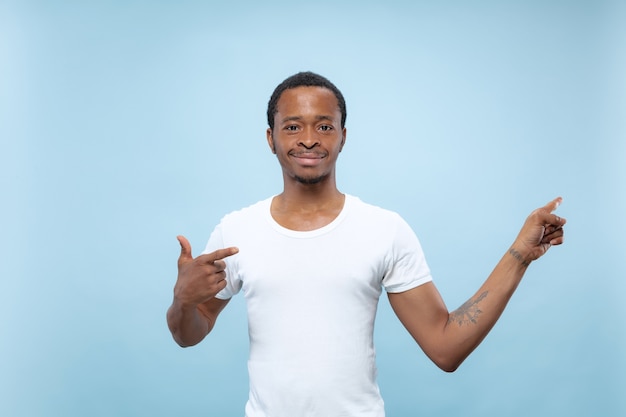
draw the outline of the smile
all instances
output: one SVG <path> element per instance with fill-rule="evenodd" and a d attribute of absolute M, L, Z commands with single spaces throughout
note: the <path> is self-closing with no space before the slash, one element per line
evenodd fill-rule
<path fill-rule="evenodd" d="M 294 152 L 290 153 L 291 156 L 296 158 L 305 159 L 322 159 L 327 156 L 326 155 L 325 153 L 306 151 L 302 151 L 298 152 Z"/>
<path fill-rule="evenodd" d="M 289 155 L 294 158 L 297 163 L 302 166 L 310 166 L 308 167 L 316 166 L 322 162 L 327 155 L 323 153 L 317 152 L 304 151 L 300 152 L 294 152 Z"/>

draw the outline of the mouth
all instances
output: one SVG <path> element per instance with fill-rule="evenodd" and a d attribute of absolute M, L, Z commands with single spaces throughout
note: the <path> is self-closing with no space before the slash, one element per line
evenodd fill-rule
<path fill-rule="evenodd" d="M 322 159 L 326 157 L 326 154 L 321 152 L 309 151 L 301 151 L 297 152 L 291 152 L 290 155 L 296 158 L 309 159 Z"/>
<path fill-rule="evenodd" d="M 301 165 L 304 166 L 314 166 L 319 164 L 327 155 L 324 153 L 312 151 L 301 151 L 297 152 L 293 152 L 289 154 Z"/>

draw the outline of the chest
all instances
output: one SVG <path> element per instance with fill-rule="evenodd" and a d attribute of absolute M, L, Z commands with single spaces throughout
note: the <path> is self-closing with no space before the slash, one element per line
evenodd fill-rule
<path fill-rule="evenodd" d="M 250 242 L 240 249 L 236 271 L 246 297 L 288 297 L 303 298 L 328 297 L 330 292 L 346 297 L 368 298 L 377 299 L 382 289 L 382 279 L 386 273 L 388 258 L 384 247 L 376 242 L 376 239 L 359 239 L 350 235 L 331 234 L 312 238 L 301 239 L 275 235 L 265 239 Z"/>

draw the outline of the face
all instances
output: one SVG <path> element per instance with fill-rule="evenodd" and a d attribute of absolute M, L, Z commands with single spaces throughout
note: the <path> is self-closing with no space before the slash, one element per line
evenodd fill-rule
<path fill-rule="evenodd" d="M 338 102 L 332 91 L 322 87 L 297 87 L 283 92 L 277 104 L 277 112 L 274 119 L 274 129 L 267 129 L 267 139 L 272 152 L 276 154 L 282 168 L 285 180 L 289 179 L 305 184 L 315 184 L 328 179 L 334 179 L 336 161 L 345 141 L 346 129 L 341 127 L 341 113 L 339 109 Z"/>

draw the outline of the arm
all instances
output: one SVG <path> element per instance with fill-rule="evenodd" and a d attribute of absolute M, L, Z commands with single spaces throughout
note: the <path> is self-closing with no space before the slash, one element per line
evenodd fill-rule
<path fill-rule="evenodd" d="M 178 236 L 181 247 L 181 252 L 178 262 L 178 276 L 174 291 L 174 298 L 172 304 L 167 312 L 167 323 L 174 339 L 181 346 L 185 347 L 197 344 L 211 331 L 218 316 L 228 302 L 214 296 L 226 286 L 225 263 L 223 259 L 238 252 L 237 248 L 228 248 L 218 250 L 209 254 L 199 256 L 194 259 L 191 254 L 191 247 L 186 238 Z"/>
<path fill-rule="evenodd" d="M 175 298 L 167 313 L 167 318 L 168 326 L 175 341 L 182 347 L 187 347 L 195 345 L 202 341 L 207 334 L 210 333 L 219 314 L 224 308 L 229 301 L 213 298 L 202 304 L 196 306 L 190 305 L 188 307 Z"/>
<path fill-rule="evenodd" d="M 563 232 L 562 227 L 566 221 L 552 213 L 562 201 L 558 198 L 530 214 L 515 241 L 474 296 L 456 310 L 450 313 L 435 286 L 432 282 L 402 293 L 390 293 L 388 296 L 393 309 L 405 327 L 431 360 L 442 369 L 449 372 L 456 370 L 466 357 L 476 348 L 489 332 L 500 316 L 531 262 L 542 256 L 553 245 L 560 245 L 563 241 Z"/>

